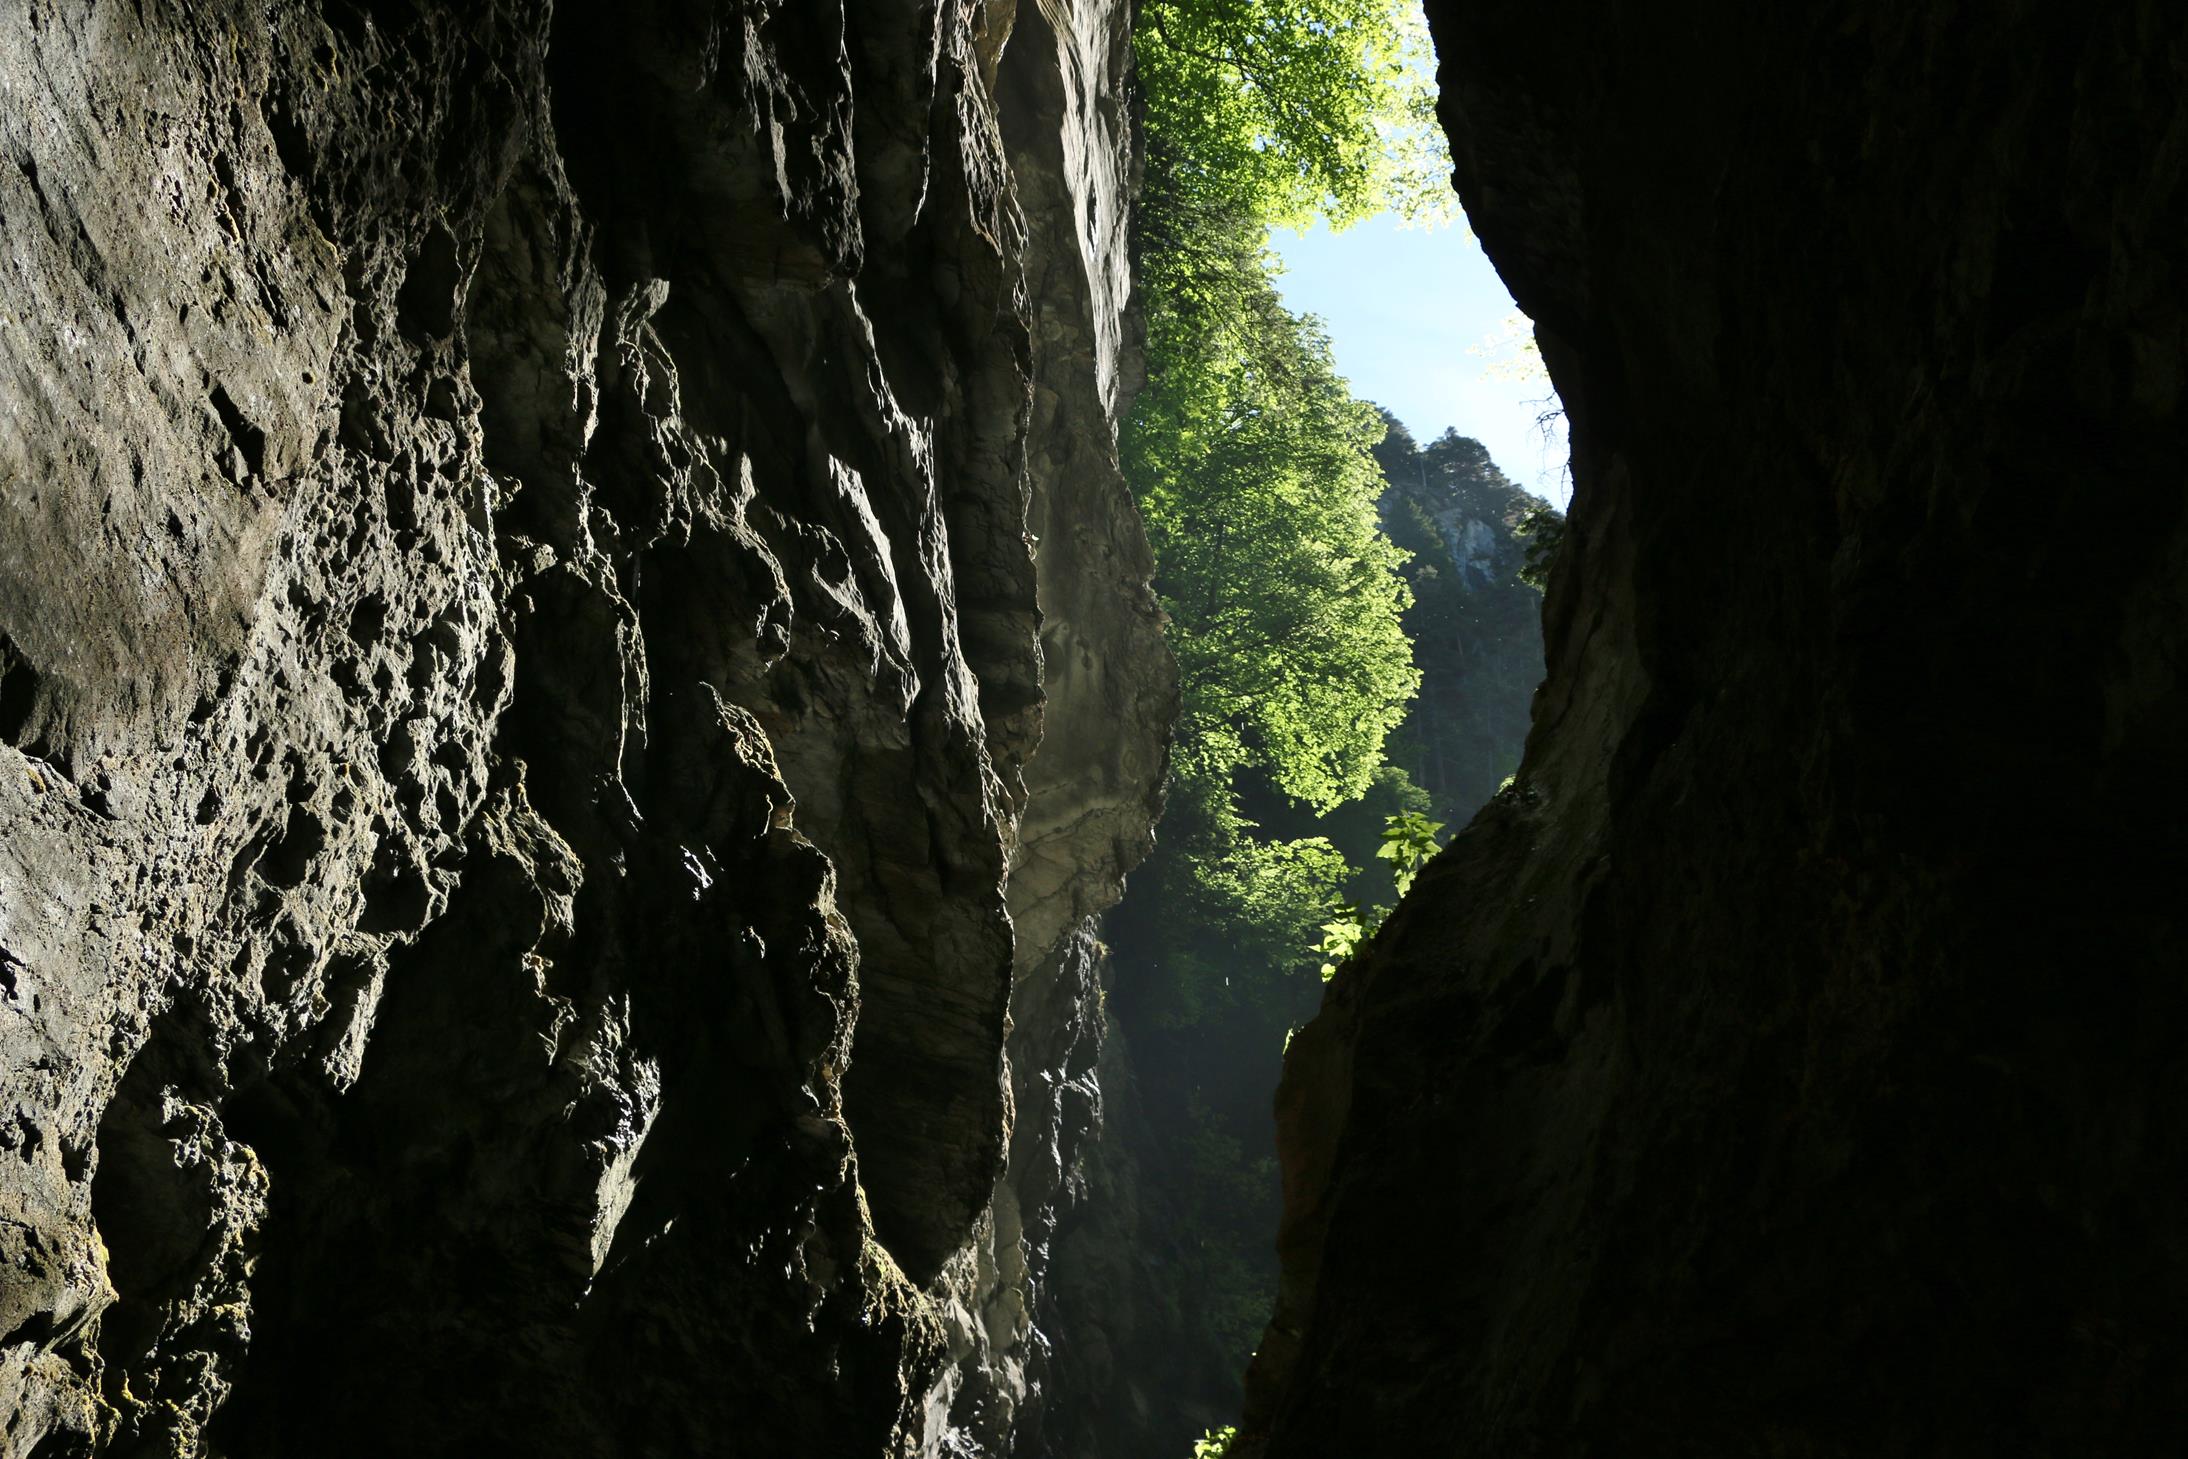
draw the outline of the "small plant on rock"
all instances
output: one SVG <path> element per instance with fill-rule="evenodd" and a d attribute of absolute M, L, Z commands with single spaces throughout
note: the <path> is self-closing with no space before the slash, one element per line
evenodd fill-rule
<path fill-rule="evenodd" d="M 1424 815 L 1408 812 L 1388 817 L 1377 858 L 1391 862 L 1396 892 L 1401 899 L 1406 895 L 1421 869 L 1442 848 L 1436 838 L 1445 823 L 1430 820 Z"/>
<path fill-rule="evenodd" d="M 1195 1441 L 1192 1459 L 1224 1459 L 1230 1452 L 1237 1433 L 1235 1427 L 1226 1426 L 1220 1429 L 1207 1431 L 1201 1439 Z"/>
<path fill-rule="evenodd" d="M 1404 812 L 1387 818 L 1377 857 L 1390 863 L 1396 894 L 1401 900 L 1413 885 L 1421 869 L 1442 848 L 1437 836 L 1445 825 L 1414 812 Z M 1319 971 L 1325 983 L 1375 934 L 1389 910 L 1375 905 L 1363 910 L 1353 903 L 1341 904 L 1336 919 L 1322 924 L 1323 938 L 1312 949 L 1324 956 Z"/>

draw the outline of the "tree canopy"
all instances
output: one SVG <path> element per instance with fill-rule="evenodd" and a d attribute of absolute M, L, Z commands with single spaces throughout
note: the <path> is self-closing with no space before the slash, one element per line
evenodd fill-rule
<path fill-rule="evenodd" d="M 1136 222 L 1148 379 L 1119 439 L 1123 465 L 1147 523 L 1183 701 L 1160 845 L 1108 927 L 1116 949 L 1113 1010 L 1128 1026 L 1150 1098 L 1186 1115 L 1160 1138 L 1161 1182 L 1187 1240 L 1170 1253 L 1170 1273 L 1218 1372 L 1231 1371 L 1265 1321 L 1274 1284 L 1265 1235 L 1275 1224 L 1276 1182 L 1265 1115 L 1286 1032 L 1318 997 L 1321 927 L 1354 898 L 1388 814 L 1426 809 L 1426 800 L 1385 753 L 1420 683 L 1405 628 L 1407 556 L 1381 527 L 1380 414 L 1350 395 L 1321 324 L 1284 308 L 1267 230 L 1324 217 L 1339 225 L 1394 207 L 1418 216 L 1446 189 L 1414 0 L 1143 0 L 1135 35 L 1148 151 Z"/>
<path fill-rule="evenodd" d="M 1265 275 L 1256 272 L 1239 283 L 1253 308 L 1213 320 L 1158 308 L 1150 321 L 1150 355 L 1160 360 L 1125 435 L 1125 462 L 1146 516 L 1182 676 L 1179 771 L 1223 781 L 1252 761 L 1297 801 L 1325 810 L 1363 793 L 1418 681 L 1400 617 L 1412 598 L 1398 570 L 1406 556 L 1381 532 L 1375 508 L 1382 481 L 1372 451 L 1384 429 L 1375 409 L 1352 399 L 1333 367 L 1327 340 L 1315 324 L 1285 313 Z"/>
<path fill-rule="evenodd" d="M 1166 971 L 1156 1002 L 1171 1023 L 1190 1023 L 1246 999 L 1283 1024 L 1293 1014 L 1290 978 L 1313 967 L 1315 932 L 1357 874 L 1339 850 L 1294 813 L 1326 814 L 1389 780 L 1384 747 L 1419 685 L 1403 620 L 1411 601 L 1401 552 L 1379 523 L 1381 415 L 1349 394 L 1320 323 L 1284 308 L 1267 231 L 1322 216 L 1339 225 L 1379 211 L 1433 212 L 1426 199 L 1448 196 L 1417 7 L 1408 0 L 1145 0 L 1136 31 L 1138 78 L 1145 104 L 1147 165 L 1138 218 L 1148 380 L 1120 440 L 1124 467 L 1146 518 L 1183 691 L 1163 849 L 1142 876 L 1196 939 L 1167 935 L 1143 951 Z M 1211 953 L 1252 967 L 1247 976 L 1218 975 Z M 1287 838 L 1263 829 L 1276 811 L 1295 833 Z M 1402 801 L 1404 787 L 1387 785 L 1376 801 Z"/>
<path fill-rule="evenodd" d="M 1362 795 L 1418 681 L 1401 624 L 1410 597 L 1399 569 L 1404 560 L 1377 523 L 1379 414 L 1350 395 L 1319 324 L 1286 311 L 1274 281 L 1266 230 L 1322 214 L 1338 224 L 1390 207 L 1414 207 L 1442 185 L 1418 13 L 1400 0 L 1147 0 L 1136 35 L 1150 157 L 1140 216 L 1149 380 L 1122 440 L 1126 468 L 1147 518 L 1185 693 L 1177 760 L 1179 773 L 1227 786 L 1242 769 L 1257 768 L 1295 801 L 1323 810 Z"/>
<path fill-rule="evenodd" d="M 1417 6 L 1390 0 L 1144 0 L 1135 36 L 1152 174 L 1159 173 L 1165 194 L 1193 199 L 1195 214 L 1212 208 L 1280 226 L 1303 226 L 1319 213 L 1339 225 L 1393 207 L 1409 214 L 1449 211 L 1448 168 L 1427 79 L 1429 47 Z"/>

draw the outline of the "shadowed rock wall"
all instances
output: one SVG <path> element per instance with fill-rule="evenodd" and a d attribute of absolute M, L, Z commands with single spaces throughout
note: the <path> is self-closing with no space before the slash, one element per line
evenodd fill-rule
<path fill-rule="evenodd" d="M 2188 251 L 2188 27 L 2172 5 L 1432 3 L 1461 192 L 1480 238 L 1533 318 L 1571 420 L 1577 493 L 1546 609 L 1549 669 L 1521 776 L 1439 860 L 1293 1046 L 1279 1103 L 1287 1182 L 1284 1298 L 1253 1372 L 1245 1453 L 1825 1456 L 2175 1453 L 2188 1422 L 2188 1062 L 2184 807 L 2188 807 L 2188 434 L 2181 425 Z"/>
<path fill-rule="evenodd" d="M 1094 1110 L 1096 915 L 1146 848 L 1172 696 L 1139 525 L 1115 468 L 1113 424 L 1134 368 L 1121 230 L 1131 166 L 1121 5 L 707 3 L 30 4 L 0 12 L 0 1252 L 0 1452 L 796 1454 L 1000 1453 L 1040 1386 L 1045 1245 Z"/>

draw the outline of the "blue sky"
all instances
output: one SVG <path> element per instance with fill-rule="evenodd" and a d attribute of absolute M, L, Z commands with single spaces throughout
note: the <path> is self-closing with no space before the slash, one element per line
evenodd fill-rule
<path fill-rule="evenodd" d="M 1556 402 L 1547 378 L 1507 379 L 1521 363 L 1514 346 L 1516 306 L 1470 232 L 1456 222 L 1436 228 L 1404 228 L 1386 214 L 1334 234 L 1321 222 L 1305 234 L 1277 229 L 1270 241 L 1287 268 L 1277 282 L 1292 310 L 1321 316 L 1332 340 L 1339 369 L 1350 381 L 1355 395 L 1375 402 L 1398 416 L 1424 445 L 1449 426 L 1481 441 L 1506 475 L 1563 509 L 1569 496 L 1562 417 L 1547 440 L 1536 419 Z"/>

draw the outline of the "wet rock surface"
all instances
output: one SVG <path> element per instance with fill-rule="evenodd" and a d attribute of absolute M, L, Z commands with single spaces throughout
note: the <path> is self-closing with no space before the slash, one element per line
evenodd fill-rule
<path fill-rule="evenodd" d="M 2181 490 L 2187 31 L 2168 7 L 1551 5 L 1431 4 L 1462 195 L 1485 246 L 1534 318 L 1571 420 L 1577 493 L 1545 611 L 1550 670 L 1520 777 L 1439 860 L 1293 1046 L 1279 1108 L 1287 1182 L 1284 1297 L 1251 1377 L 1245 1453 L 1852 1456 L 2174 1452 L 2188 1420 L 2182 1034 L 2188 1027 L 2182 806 L 2188 805 L 2188 499 Z"/>
<path fill-rule="evenodd" d="M 102 6 L 32 2 L 0 27 L 0 1421 L 4 1453 L 697 1453 L 763 1435 L 770 1453 L 999 1453 L 1039 1406 L 1045 1246 L 1097 1107 L 1094 917 L 1147 846 L 1172 694 L 1137 520 L 1115 468 L 1113 424 L 1135 369 L 1121 232 L 1130 167 L 1120 6 L 832 4 Z"/>

